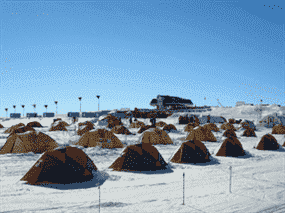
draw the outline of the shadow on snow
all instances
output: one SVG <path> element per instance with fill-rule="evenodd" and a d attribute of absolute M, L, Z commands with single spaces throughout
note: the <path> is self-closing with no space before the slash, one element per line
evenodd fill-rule
<path fill-rule="evenodd" d="M 48 188 L 63 190 L 79 189 L 83 189 L 97 187 L 102 186 L 105 181 L 109 178 L 109 175 L 105 172 L 96 170 L 98 171 L 92 171 L 93 177 L 90 181 L 89 181 L 77 183 L 63 184 L 49 184 L 31 185 L 32 186 L 36 186 Z M 29 185 L 31 184 L 26 183 Z"/>
<path fill-rule="evenodd" d="M 151 171 L 132 171 L 128 170 L 116 171 L 112 171 L 115 172 L 125 172 L 137 174 L 162 174 L 172 173 L 174 172 L 169 165 L 166 165 L 166 169 L 157 170 Z"/>

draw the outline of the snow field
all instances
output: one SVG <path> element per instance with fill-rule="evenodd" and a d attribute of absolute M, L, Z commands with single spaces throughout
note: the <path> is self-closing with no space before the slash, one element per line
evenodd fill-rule
<path fill-rule="evenodd" d="M 215 156 L 215 151 L 226 137 L 222 137 L 223 131 L 213 133 L 219 142 L 203 142 L 210 152 L 212 161 L 205 164 L 178 164 L 169 162 L 170 158 L 183 142 L 180 138 L 187 137 L 183 130 L 186 125 L 178 125 L 178 117 L 174 118 L 158 119 L 166 123 L 175 125 L 178 131 L 169 133 L 170 138 L 174 141 L 174 145 L 155 145 L 165 161 L 169 164 L 170 172 L 161 171 L 140 173 L 111 171 L 108 167 L 119 157 L 124 148 L 109 150 L 96 147 L 88 148 L 79 147 L 90 157 L 97 167 L 102 178 L 100 185 L 100 212 L 240 212 L 285 212 L 285 153 L 284 148 L 274 151 L 264 151 L 252 149 L 264 134 L 271 133 L 271 128 L 259 128 L 256 132 L 257 137 L 252 138 L 240 137 L 244 130 L 238 130 L 236 134 L 247 154 L 246 156 L 236 158 Z M 0 155 L 0 212 L 99 212 L 99 196 L 98 181 L 94 180 L 87 183 L 64 186 L 58 186 L 58 189 L 49 187 L 27 185 L 19 181 L 41 156 L 40 154 L 26 153 L 24 154 L 10 154 Z M 45 128 L 35 128 L 53 138 L 60 144 L 71 144 L 80 138 L 74 135 L 73 126 L 67 127 L 70 132 L 48 132 L 48 127 L 53 122 L 46 119 L 39 121 Z M 136 144 L 140 134 L 126 136 L 117 134 L 115 135 L 126 145 Z M 253 120 L 251 115 L 245 115 L 229 108 L 231 114 L 225 119 L 232 118 Z M 1 122 L 5 128 L 20 122 L 26 124 L 32 120 L 21 120 Z M 232 172 L 231 193 L 229 193 L 229 166 L 232 166 Z M 285 140 L 284 135 L 274 135 L 279 144 L 283 144 Z M 183 205 L 183 171 L 185 175 L 185 205 Z M 0 146 L 4 145 L 7 139 L 1 138 Z M 149 119 L 137 119 L 148 124 Z M 128 128 L 128 120 L 122 119 L 122 120 Z M 4 131 L 0 129 L 0 136 L 5 136 Z M 247 105 L 241 112 L 251 109 Z M 137 133 L 138 129 L 129 129 L 133 133 Z M 220 127 L 221 123 L 216 125 Z"/>

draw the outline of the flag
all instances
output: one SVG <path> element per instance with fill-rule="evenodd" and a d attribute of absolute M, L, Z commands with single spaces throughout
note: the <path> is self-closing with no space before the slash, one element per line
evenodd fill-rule
<path fill-rule="evenodd" d="M 206 100 L 206 96 L 204 99 Z"/>

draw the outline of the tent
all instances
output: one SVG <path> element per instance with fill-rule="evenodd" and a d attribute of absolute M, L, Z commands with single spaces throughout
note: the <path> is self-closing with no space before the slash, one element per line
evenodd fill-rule
<path fill-rule="evenodd" d="M 0 151 L 0 154 L 13 153 L 26 153 L 31 152 L 38 153 L 42 153 L 48 150 L 51 150 L 59 146 L 58 145 L 52 138 L 45 134 L 41 132 L 33 131 L 28 131 L 30 132 L 12 134 L 8 137 L 6 142 Z"/>
<path fill-rule="evenodd" d="M 163 170 L 167 169 L 167 164 L 164 160 L 161 155 L 155 147 L 149 144 L 138 144 L 134 145 L 130 145 L 122 152 L 121 156 L 117 158 L 109 168 L 113 169 L 115 171 L 150 171 Z"/>
<path fill-rule="evenodd" d="M 115 126 L 124 124 L 118 119 L 115 120 L 109 120 L 107 126 L 109 128 L 113 128 Z"/>
<path fill-rule="evenodd" d="M 138 133 L 142 133 L 147 130 L 151 128 L 158 128 L 151 125 L 145 125 L 147 126 L 144 125 L 142 126 L 141 127 L 138 132 Z"/>
<path fill-rule="evenodd" d="M 58 121 L 58 123 L 60 123 L 64 125 L 65 126 L 70 126 L 67 122 L 63 121 Z M 56 124 L 55 123 L 55 125 L 56 125 Z"/>
<path fill-rule="evenodd" d="M 139 138 L 138 142 L 140 143 L 147 144 L 173 144 L 173 142 L 166 132 L 163 130 L 156 128 L 150 128 L 142 133 L 142 134 Z"/>
<path fill-rule="evenodd" d="M 59 124 L 63 125 L 64 126 L 71 126 L 66 122 L 61 120 L 61 119 L 59 120 L 58 120 L 52 123 L 51 126 L 55 126 Z"/>
<path fill-rule="evenodd" d="M 203 126 L 203 127 L 211 131 L 219 132 L 220 131 L 218 127 L 217 128 L 216 124 L 212 123 L 208 123 Z"/>
<path fill-rule="evenodd" d="M 168 124 L 164 123 L 166 122 L 161 121 L 157 123 L 156 122 L 155 126 L 159 127 L 163 127 Z"/>
<path fill-rule="evenodd" d="M 77 145 L 87 147 L 94 147 L 98 146 L 102 148 L 110 148 L 108 149 L 117 148 L 122 148 L 124 147 L 122 143 L 112 132 L 105 129 L 98 129 L 94 131 L 92 130 L 88 132 L 87 132 L 83 135 L 81 137 L 77 143 L 74 144 Z"/>
<path fill-rule="evenodd" d="M 43 127 L 39 122 L 35 121 L 31 122 L 30 122 L 25 126 L 34 127 Z"/>
<path fill-rule="evenodd" d="M 256 135 L 253 129 L 249 128 L 248 128 L 246 129 L 245 129 L 242 135 L 242 136 L 251 137 L 256 137 Z"/>
<path fill-rule="evenodd" d="M 184 131 L 187 132 L 191 131 L 191 129 L 199 126 L 199 124 L 197 123 L 189 123 L 184 127 Z"/>
<path fill-rule="evenodd" d="M 4 128 L 4 126 L 0 124 L 0 128 Z"/>
<path fill-rule="evenodd" d="M 176 163 L 205 163 L 210 161 L 209 156 L 210 158 L 210 154 L 208 150 L 204 144 L 200 141 L 194 140 L 191 141 L 183 142 L 179 149 L 177 151 L 173 156 L 170 161 Z"/>
<path fill-rule="evenodd" d="M 228 137 L 226 138 L 233 137 L 237 137 L 235 131 L 231 129 L 227 129 L 223 134 L 223 136 Z"/>
<path fill-rule="evenodd" d="M 94 126 L 97 122 L 98 125 L 98 119 L 99 121 L 98 117 L 96 117 L 88 121 L 82 122 L 85 124 L 88 122 L 92 123 Z"/>
<path fill-rule="evenodd" d="M 130 128 L 139 128 L 144 125 L 146 125 L 142 122 L 138 121 L 134 122 L 132 122 L 129 127 Z"/>
<path fill-rule="evenodd" d="M 113 114 L 109 114 L 103 119 L 101 120 L 107 120 L 107 124 L 108 122 L 107 127 L 109 128 L 113 128 L 115 126 L 120 125 L 122 124 L 121 119 L 121 117 L 117 118 L 118 117 L 111 115 Z"/>
<path fill-rule="evenodd" d="M 237 123 L 236 122 L 236 120 L 232 118 L 228 120 L 228 123 L 233 124 Z"/>
<path fill-rule="evenodd" d="M 237 131 L 235 127 L 234 128 L 233 124 L 228 123 L 224 123 L 221 125 L 221 129 L 225 130 L 230 129 L 235 130 L 233 131 Z"/>
<path fill-rule="evenodd" d="M 112 132 L 116 134 L 119 134 L 132 135 L 132 134 L 126 127 L 122 125 L 118 125 L 118 126 L 113 127 L 111 131 Z"/>
<path fill-rule="evenodd" d="M 217 140 L 213 134 L 210 130 L 201 126 L 198 127 L 192 128 L 188 135 L 187 134 L 186 140 L 190 140 L 190 141 L 194 140 L 203 141 L 216 142 Z"/>
<path fill-rule="evenodd" d="M 27 126 L 23 126 L 25 127 L 21 127 L 13 130 L 14 131 L 10 134 L 17 133 L 22 133 L 30 131 L 35 131 L 35 129 L 31 127 Z"/>
<path fill-rule="evenodd" d="M 209 122 L 212 123 L 224 123 L 228 121 L 223 117 L 221 116 L 214 116 L 208 115 L 210 118 Z M 207 119 L 208 121 L 208 118 Z"/>
<path fill-rule="evenodd" d="M 50 129 L 48 130 L 51 131 L 67 131 L 66 126 L 65 128 L 66 124 L 65 123 L 67 122 L 58 121 L 52 124 Z"/>
<path fill-rule="evenodd" d="M 83 126 L 79 126 L 79 128 L 77 132 L 78 133 L 76 134 L 81 136 L 87 132 L 93 129 L 94 129 L 94 125 L 91 123 L 87 123 L 87 124 Z"/>
<path fill-rule="evenodd" d="M 259 150 L 277 150 L 279 148 L 279 144 L 277 142 L 276 138 L 270 134 L 267 134 L 263 136 L 256 147 L 253 147 Z"/>
<path fill-rule="evenodd" d="M 98 120 L 97 124 L 98 122 L 98 125 L 103 126 L 107 126 L 108 124 L 108 120 L 106 119 L 102 119 L 104 120 Z"/>
<path fill-rule="evenodd" d="M 82 123 L 78 123 L 78 126 L 83 126 L 87 125 L 94 126 L 94 124 L 93 123 L 89 121 L 86 121 Z"/>
<path fill-rule="evenodd" d="M 198 117 L 200 124 L 203 124 L 210 123 L 211 117 L 210 115 L 201 115 Z"/>
<path fill-rule="evenodd" d="M 186 132 L 189 132 L 193 130 L 194 126 L 193 123 L 188 123 L 184 128 L 185 133 Z"/>
<path fill-rule="evenodd" d="M 168 124 L 164 126 L 163 129 L 165 131 L 171 132 L 172 131 L 177 131 L 176 127 L 172 124 Z"/>
<path fill-rule="evenodd" d="M 59 118 L 56 118 L 58 119 L 53 119 L 53 123 L 55 123 L 55 122 L 63 119 Z"/>
<path fill-rule="evenodd" d="M 26 126 L 22 123 L 19 123 L 19 124 L 11 126 L 10 128 L 6 129 L 4 133 L 9 133 L 9 134 L 13 132 L 15 132 L 13 131 L 21 127 Z"/>
<path fill-rule="evenodd" d="M 188 113 L 187 115 L 179 116 L 179 124 L 182 124 L 195 123 L 195 126 L 199 126 L 200 124 L 200 122 L 197 116 L 195 115 L 190 114 L 190 116 Z"/>
<path fill-rule="evenodd" d="M 26 174 L 22 177 L 21 181 L 27 181 L 25 182 L 32 185 L 55 184 L 63 184 L 80 183 L 88 181 L 93 178 L 93 171 L 97 171 L 97 168 L 91 159 L 81 150 L 75 147 L 71 147 L 67 146 L 67 147 L 55 149 L 55 150 L 45 152 Z"/>
<path fill-rule="evenodd" d="M 273 127 L 272 132 L 272 134 L 285 134 L 285 126 L 284 126 L 281 124 L 278 125 Z"/>
<path fill-rule="evenodd" d="M 256 130 L 256 126 L 255 125 L 252 121 L 246 120 L 244 120 L 241 124 L 242 128 L 240 129 L 244 130 L 245 129 L 250 128 L 254 130 Z"/>
<path fill-rule="evenodd" d="M 267 128 L 271 128 L 276 125 L 281 124 L 284 126 L 285 126 L 285 117 L 283 116 L 278 116 L 278 114 L 276 113 L 272 113 L 274 114 L 268 115 L 262 118 L 259 122 L 260 125 Z"/>
<path fill-rule="evenodd" d="M 218 153 L 217 151 L 216 156 L 231 156 L 233 157 L 244 156 L 245 154 L 244 150 L 241 143 L 240 142 L 236 137 L 230 137 L 225 139 L 219 148 Z"/>
<path fill-rule="evenodd" d="M 219 116 L 205 115 L 201 115 L 199 118 L 199 120 L 201 124 L 212 123 L 224 123 L 228 121 L 224 118 L 225 117 Z"/>
<path fill-rule="evenodd" d="M 221 120 L 221 121 L 218 122 L 220 123 L 224 123 L 228 121 L 224 118 L 225 117 L 219 116 Z M 219 120 L 219 118 L 216 119 Z"/>

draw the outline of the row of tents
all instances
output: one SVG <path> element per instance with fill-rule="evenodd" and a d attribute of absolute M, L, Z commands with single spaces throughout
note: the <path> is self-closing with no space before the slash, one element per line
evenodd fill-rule
<path fill-rule="evenodd" d="M 174 115 L 170 117 L 177 116 L 179 116 L 179 121 L 178 119 L 179 124 L 187 124 L 192 122 L 201 124 L 210 123 L 223 123 L 230 122 L 230 120 L 231 120 L 235 121 L 231 123 L 240 123 L 242 119 L 238 120 L 233 119 L 233 118 L 228 121 L 223 117 L 221 116 L 203 115 L 197 116 L 193 114 L 186 114 L 184 115 Z M 270 128 L 274 127 L 275 125 L 282 124 L 284 127 L 285 125 L 285 116 L 283 115 L 278 115 L 277 113 L 273 113 L 268 115 L 267 115 L 262 118 L 258 121 L 258 125 L 261 126 L 265 127 Z M 246 121 L 253 124 L 250 125 L 254 125 L 252 121 L 244 120 L 243 121 L 243 122 Z"/>
<path fill-rule="evenodd" d="M 53 149 L 59 146 L 51 137 L 33 128 L 34 127 L 43 127 L 37 122 L 29 122 L 26 126 L 21 123 L 11 127 L 6 130 L 5 133 L 10 133 L 5 144 L 0 150 L 0 154 L 11 153 L 23 153 L 28 152 L 41 153 L 49 149 Z M 78 141 L 75 145 L 86 147 L 93 147 L 98 146 L 104 148 L 124 148 L 123 144 L 121 142 L 114 134 L 123 133 L 131 134 L 127 128 L 121 125 L 119 126 L 114 126 L 110 131 L 104 128 L 96 129 L 93 128 L 92 124 L 86 122 L 85 124 L 81 123 L 80 126 L 84 128 L 78 130 L 79 134 L 83 129 L 90 128 L 90 130 L 83 133 Z M 188 141 L 206 141 L 215 142 L 217 140 L 211 131 L 221 131 L 215 124 L 207 124 L 203 126 L 186 125 L 185 130 L 188 134 L 185 140 Z M 138 141 L 139 143 L 161 144 L 173 144 L 173 143 L 167 132 L 160 128 L 156 127 L 150 127 L 142 132 Z M 235 133 L 236 129 L 232 124 L 226 123 L 221 126 L 221 129 L 226 130 L 222 135 L 228 138 L 237 138 Z M 242 136 L 256 137 L 254 129 L 247 126 L 245 126 L 245 130 Z M 285 134 L 285 127 L 281 125 L 273 127 L 273 131 L 282 130 L 276 133 L 278 134 Z M 59 124 L 55 126 L 53 124 L 51 128 L 56 128 L 62 124 L 64 128 L 64 120 L 63 122 L 59 120 L 54 122 Z"/>
<path fill-rule="evenodd" d="M 93 172 L 97 170 L 97 168 L 93 161 L 80 149 L 76 147 L 66 146 L 68 147 L 63 147 L 55 148 L 44 153 L 41 157 L 23 177 L 21 180 L 31 185 L 52 184 L 65 184 L 83 182 L 91 180 L 94 177 Z M 168 164 L 164 159 L 156 148 L 152 144 L 142 140 L 142 142 L 135 145 L 127 146 L 122 153 L 108 168 L 117 171 L 147 171 L 168 170 Z M 172 157 L 170 161 L 174 163 L 205 163 L 211 161 L 211 154 L 201 141 L 194 140 L 190 141 L 184 142 L 181 145 Z M 237 138 L 231 137 L 225 140 L 216 154 L 216 156 L 242 156 L 246 154 Z M 265 144 L 269 144 L 268 141 L 275 140 L 273 136 L 268 134 L 264 136 L 256 149 L 261 149 Z M 143 140 L 156 131 L 153 129 L 146 131 Z M 109 143 L 113 143 L 110 140 Z"/>
<path fill-rule="evenodd" d="M 201 126 L 195 121 L 195 123 L 189 123 L 185 126 L 184 131 L 188 133 L 187 140 L 193 140 L 194 131 L 199 136 L 196 140 L 203 141 L 209 141 L 214 142 L 218 140 L 215 137 L 212 132 L 213 131 L 217 132 L 221 129 L 226 130 L 233 130 L 233 132 L 225 131 L 223 136 L 229 135 L 236 136 L 234 132 L 237 129 L 231 124 L 233 123 L 230 118 L 229 121 L 232 123 L 226 123 L 222 124 L 220 129 L 215 124 L 211 123 Z M 158 134 L 167 136 L 167 132 L 172 131 L 176 131 L 176 127 L 171 124 L 167 124 L 163 122 L 159 122 L 154 126 L 146 125 L 142 122 L 138 121 L 131 124 L 128 128 L 140 128 L 138 133 L 142 133 L 147 130 L 156 127 L 163 127 L 163 129 L 157 130 L 160 133 Z M 122 124 L 121 120 L 110 115 L 106 117 L 110 118 L 107 123 L 111 133 L 119 134 L 134 135 Z M 3 132 L 11 135 L 15 133 L 23 133 L 29 131 L 35 131 L 34 127 L 43 127 L 40 123 L 36 121 L 27 124 L 26 126 L 22 123 L 12 126 Z M 81 136 L 86 135 L 93 134 L 94 126 L 90 121 L 86 121 L 86 122 L 78 124 L 79 128 L 76 134 Z M 245 129 L 245 130 L 242 136 L 251 137 L 256 137 L 254 130 L 256 130 L 255 126 L 252 122 L 248 121 L 244 121 L 239 128 Z M 70 125 L 60 119 L 55 119 L 50 128 L 49 131 L 67 131 L 66 126 Z M 272 134 L 285 134 L 285 129 L 282 125 L 278 125 L 273 127 Z M 0 123 L 0 128 L 4 128 L 3 127 Z M 108 132 L 107 127 L 106 130 Z"/>
<path fill-rule="evenodd" d="M 94 176 L 92 172 L 97 170 L 96 166 L 88 156 L 79 148 L 69 146 L 65 147 L 61 147 L 51 138 L 47 135 L 41 132 L 29 129 L 35 127 L 39 127 L 42 125 L 35 123 L 30 123 L 25 126 L 19 128 L 27 128 L 20 132 L 12 131 L 7 139 L 7 141 L 0 151 L 0 154 L 13 153 L 23 153 L 27 152 L 44 153 L 41 157 L 21 180 L 26 181 L 31 184 L 58 183 L 70 183 L 87 181 Z M 165 131 L 156 127 L 152 127 L 144 131 L 140 137 L 136 145 L 127 146 L 122 153 L 109 168 L 118 171 L 154 171 L 167 169 L 167 164 L 156 148 L 152 145 L 157 144 L 174 144 Z M 205 163 L 211 161 L 211 155 L 206 147 L 201 141 L 211 130 L 215 131 L 216 126 L 210 123 L 204 126 L 187 125 L 187 130 L 189 133 L 186 139 L 174 154 L 170 161 L 176 163 Z M 105 129 L 98 129 L 85 132 L 75 145 L 86 147 L 93 147 L 98 146 L 102 148 L 124 148 L 124 146 L 118 138 L 112 132 Z M 236 157 L 246 155 L 242 145 L 234 134 L 235 129 L 231 123 L 224 123 L 220 129 L 226 129 L 223 135 L 227 137 L 223 142 L 216 153 L 216 156 L 231 156 Z M 275 150 L 279 148 L 279 145 L 274 137 L 270 134 L 266 134 L 261 139 L 255 148 L 261 150 Z M 58 119 L 52 126 L 63 122 Z M 89 126 L 88 121 L 79 126 Z M 249 126 L 244 126 L 251 131 L 255 130 Z M 116 125 L 112 128 L 114 129 L 119 125 Z M 164 126 L 161 122 L 159 125 Z"/>
<path fill-rule="evenodd" d="M 106 127 L 111 129 L 111 132 L 118 134 L 125 134 L 130 135 L 132 134 L 123 124 L 120 118 L 110 115 L 109 115 L 98 121 L 99 122 L 103 122 Z M 27 127 L 22 123 L 9 127 L 11 128 L 6 129 L 4 133 L 14 133 L 12 132 L 21 133 L 27 131 L 34 131 L 33 127 L 42 127 L 40 123 L 36 121 L 27 124 Z M 255 125 L 252 121 L 244 120 L 242 123 L 241 120 L 237 121 L 233 119 L 229 119 L 229 122 L 225 122 L 221 125 L 221 129 L 233 129 L 236 131 L 232 124 L 237 123 L 241 124 L 241 128 L 245 129 L 249 128 L 253 130 L 257 130 Z M 185 126 L 184 131 L 189 132 L 192 127 L 194 128 L 200 126 L 200 122 L 198 118 L 194 115 L 193 117 L 185 117 L 179 116 L 179 123 L 189 123 Z M 66 126 L 69 126 L 69 124 L 59 118 L 55 119 L 50 128 L 49 131 L 67 131 Z M 82 135 L 91 130 L 94 129 L 94 124 L 90 121 L 86 121 L 82 123 L 78 123 L 79 129 L 78 127 L 77 135 Z M 153 127 L 152 125 L 145 125 L 143 122 L 137 121 L 130 124 L 128 128 L 140 128 L 138 133 L 141 133 L 148 129 Z M 164 131 L 177 131 L 176 127 L 172 124 L 167 124 L 161 120 L 160 122 L 156 123 L 155 127 L 162 127 Z M 216 124 L 208 122 L 207 126 L 211 126 L 211 130 L 208 138 L 215 138 L 211 133 L 212 130 L 217 132 L 220 128 L 217 128 Z M 283 124 L 282 123 L 273 127 L 272 134 L 282 134 L 283 128 L 277 127 Z M 244 135 L 251 134 L 250 130 L 245 131 Z M 211 141 L 217 141 L 214 139 L 208 139 Z M 4 128 L 3 127 L 0 123 L 0 128 Z M 223 121 L 227 121 L 224 118 Z"/>

